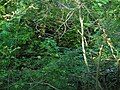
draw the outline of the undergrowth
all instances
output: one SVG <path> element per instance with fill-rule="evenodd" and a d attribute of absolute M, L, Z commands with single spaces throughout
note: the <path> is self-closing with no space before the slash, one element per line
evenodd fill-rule
<path fill-rule="evenodd" d="M 119 90 L 120 88 L 120 41 L 120 11 L 119 13 L 120 7 L 119 0 L 94 0 L 90 1 L 86 0 L 0 0 L 0 90 Z"/>

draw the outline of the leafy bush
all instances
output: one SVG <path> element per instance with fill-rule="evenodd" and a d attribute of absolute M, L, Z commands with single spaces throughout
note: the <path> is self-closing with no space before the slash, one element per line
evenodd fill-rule
<path fill-rule="evenodd" d="M 7 0 L 1 0 L 0 3 L 0 90 L 4 90 L 8 89 L 13 90 L 119 90 L 120 76 L 120 64 L 119 60 L 120 54 L 120 43 L 119 30 L 120 24 L 119 19 L 119 12 L 120 8 L 119 0 L 96 0 L 92 1 L 84 0 L 78 1 L 80 0 Z"/>

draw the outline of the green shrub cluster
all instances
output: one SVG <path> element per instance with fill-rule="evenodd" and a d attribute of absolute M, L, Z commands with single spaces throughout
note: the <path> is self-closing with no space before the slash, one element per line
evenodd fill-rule
<path fill-rule="evenodd" d="M 84 0 L 0 0 L 0 90 L 119 90 L 120 76 L 119 72 L 120 72 L 120 38 L 120 0 L 90 0 L 92 1 Z M 82 23 L 84 32 L 82 35 Z M 81 23 L 81 17 L 84 20 Z M 86 64 L 85 57 L 87 61 Z"/>

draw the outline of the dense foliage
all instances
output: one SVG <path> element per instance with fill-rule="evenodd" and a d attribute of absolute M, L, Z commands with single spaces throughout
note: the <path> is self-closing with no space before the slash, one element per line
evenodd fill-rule
<path fill-rule="evenodd" d="M 0 90 L 120 90 L 120 28 L 120 0 L 0 0 Z"/>

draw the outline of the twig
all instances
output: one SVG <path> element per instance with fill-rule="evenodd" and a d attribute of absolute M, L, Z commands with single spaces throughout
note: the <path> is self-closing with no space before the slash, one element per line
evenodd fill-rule
<path fill-rule="evenodd" d="M 42 83 L 40 84 L 47 85 L 52 88 L 56 90 L 60 90 L 59 89 L 48 83 Z"/>
<path fill-rule="evenodd" d="M 2 6 L 5 6 L 13 0 L 9 0 Z"/>
<path fill-rule="evenodd" d="M 56 33 L 63 25 L 66 24 L 69 19 L 71 18 L 74 12 L 74 11 L 71 11 L 67 14 L 67 17 L 68 15 L 70 16 L 59 26 L 59 28 L 56 30 Z M 70 14 L 70 15 L 69 15 Z"/>
<path fill-rule="evenodd" d="M 81 15 L 81 8 L 82 8 L 81 4 L 82 6 L 81 2 L 80 2 L 77 0 L 75 0 L 78 5 L 79 11 L 79 18 L 81 30 L 81 34 L 82 42 L 82 48 L 83 56 L 85 63 L 87 67 L 88 72 L 89 72 L 89 68 L 86 56 L 85 43 L 84 36 L 84 32 L 83 19 Z M 79 30 L 79 32 L 80 32 L 80 31 Z"/>
<path fill-rule="evenodd" d="M 57 6 L 62 9 L 74 10 L 74 8 L 71 8 L 62 3 L 58 1 L 56 1 Z"/>
<path fill-rule="evenodd" d="M 88 43 L 86 37 L 84 37 L 86 47 L 88 47 Z M 82 34 L 78 29 L 78 33 L 82 36 Z"/>
<path fill-rule="evenodd" d="M 102 90 L 102 88 L 98 79 L 99 78 L 100 68 L 100 61 L 102 53 L 103 47 L 103 45 L 101 45 L 98 57 L 97 60 L 98 58 L 97 65 L 96 78 L 96 90 L 100 90 L 98 89 L 98 85 Z"/>
<path fill-rule="evenodd" d="M 113 46 L 110 38 L 108 38 L 108 34 L 107 36 L 105 29 L 101 27 L 99 21 L 98 24 L 99 28 L 103 31 L 103 37 L 110 48 L 111 50 L 112 55 L 116 61 L 117 59 L 117 58 L 115 54 L 114 53 L 114 46 Z"/>

